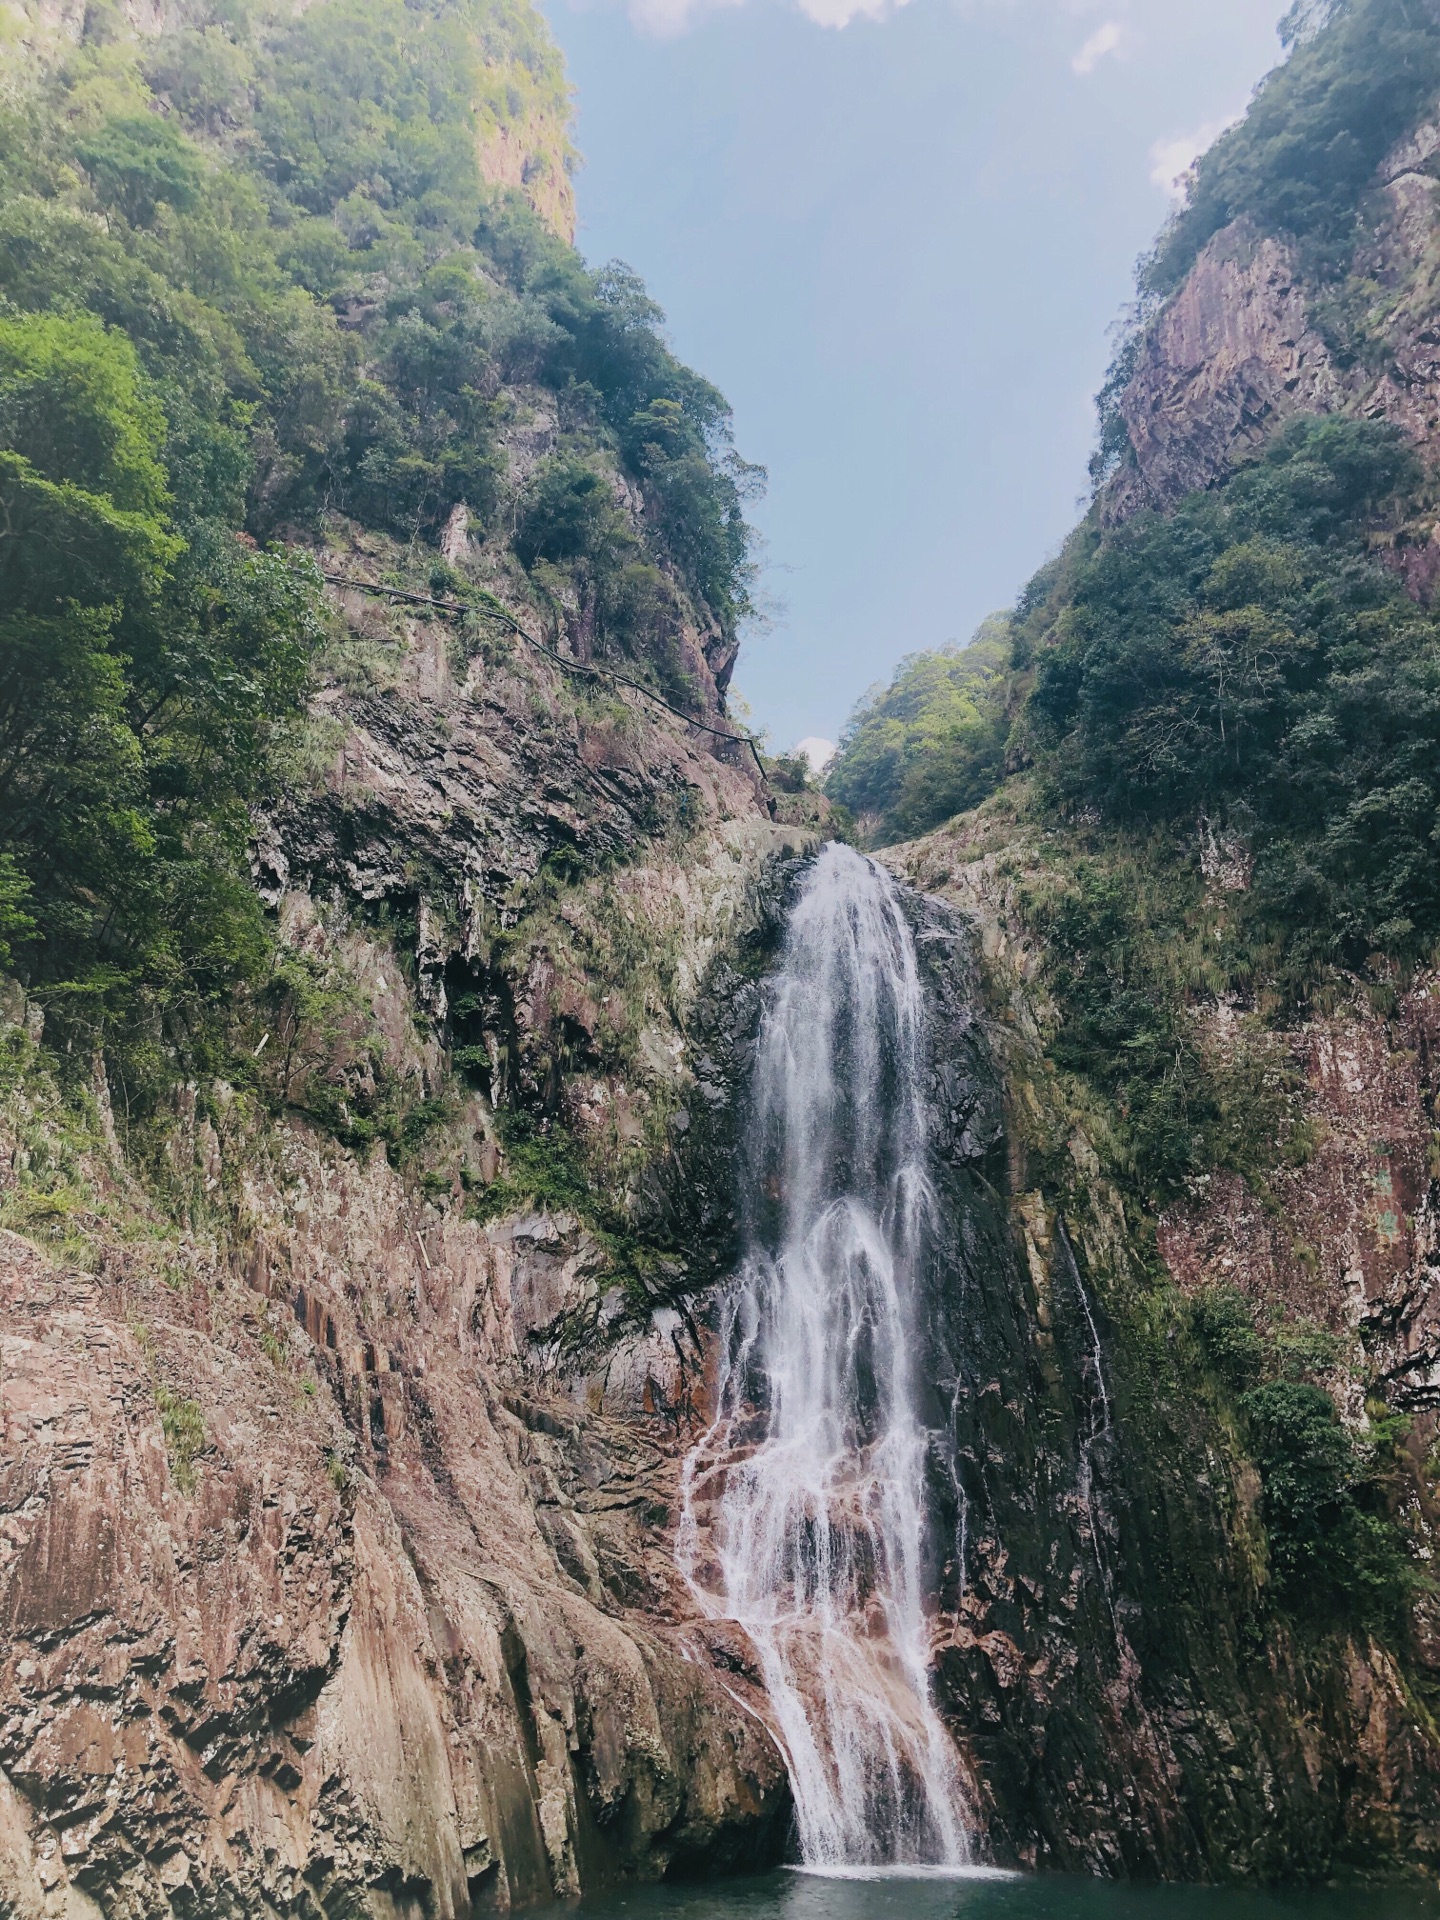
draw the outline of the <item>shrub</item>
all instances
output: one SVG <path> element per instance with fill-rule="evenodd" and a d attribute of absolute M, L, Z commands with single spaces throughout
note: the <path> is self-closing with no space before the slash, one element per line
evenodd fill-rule
<path fill-rule="evenodd" d="M 155 1398 L 175 1485 L 184 1493 L 193 1492 L 196 1482 L 194 1462 L 206 1446 L 206 1436 L 201 1409 L 195 1400 L 179 1396 L 166 1386 L 156 1388 Z"/>
<path fill-rule="evenodd" d="M 1210 1288 L 1191 1301 L 1191 1324 L 1216 1375 L 1231 1391 L 1243 1391 L 1256 1385 L 1265 1366 L 1265 1347 L 1255 1327 L 1250 1305 L 1235 1288 Z"/>
<path fill-rule="evenodd" d="M 1417 1583 L 1417 1572 L 1404 1550 L 1403 1535 L 1385 1511 L 1376 1486 L 1367 1479 L 1360 1450 L 1339 1421 L 1331 1397 L 1316 1387 L 1282 1379 L 1252 1389 L 1241 1401 L 1262 1482 L 1271 1571 L 1278 1599 L 1298 1616 L 1317 1624 L 1339 1622 L 1393 1632 Z"/>

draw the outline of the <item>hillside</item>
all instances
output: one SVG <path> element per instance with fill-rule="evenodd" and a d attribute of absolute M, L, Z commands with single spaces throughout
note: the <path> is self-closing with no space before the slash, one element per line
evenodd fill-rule
<path fill-rule="evenodd" d="M 540 18 L 513 0 L 317 0 L 308 9 L 11 5 L 0 89 L 0 1915 L 468 1918 L 624 1881 L 767 1865 L 794 1845 L 786 1738 L 753 1634 L 700 1601 L 708 1511 L 688 1477 L 734 1357 L 736 1262 L 805 1180 L 789 1160 L 755 1176 L 776 1123 L 753 1087 L 777 992 L 824 989 L 843 1061 L 853 1012 L 827 966 L 843 945 L 862 984 L 885 954 L 904 1048 L 867 1060 L 854 1138 L 899 1113 L 925 1176 L 913 1248 L 919 1688 L 981 1858 L 1106 1875 L 1275 1882 L 1427 1873 L 1440 1864 L 1440 1650 L 1432 1569 L 1440 1524 L 1440 1160 L 1434 1061 L 1440 1026 L 1440 627 L 1432 607 L 1440 405 L 1433 408 L 1440 15 L 1428 0 L 1360 0 L 1295 10 L 1289 57 L 1211 153 L 1143 271 L 1138 316 L 1103 393 L 1094 503 L 1062 552 L 969 648 L 913 658 L 860 708 L 824 795 L 757 751 L 725 707 L 753 582 L 746 502 L 764 478 L 735 452 L 724 398 L 675 358 L 640 281 L 574 252 L 564 74 Z M 823 1073 L 815 1109 L 773 1045 L 771 1089 L 806 1142 L 832 1131 Z M 767 1414 L 758 1393 L 733 1405 L 740 1482 Z M 905 885 L 819 842 L 847 819 Z M 798 960 L 790 938 L 817 874 L 832 893 Z"/>
<path fill-rule="evenodd" d="M 0 911 L 6 969 L 0 1210 L 7 1624 L 0 1749 L 0 1911 L 332 1911 L 462 1913 L 574 1890 L 587 1877 L 778 1845 L 784 1770 L 741 1703 L 683 1653 L 660 1539 L 671 1463 L 645 1426 L 685 1402 L 693 1353 L 672 1298 L 724 1256 L 729 1188 L 713 1169 L 728 1124 L 693 1093 L 730 1041 L 694 1042 L 717 977 L 768 936 L 776 874 L 817 802 L 773 798 L 723 708 L 749 583 L 743 495 L 757 478 L 731 451 L 724 400 L 668 353 L 655 307 L 625 268 L 591 272 L 572 250 L 567 88 L 549 34 L 528 7 L 338 0 L 306 10 L 9 9 L 0 118 L 0 640 Z"/>
<path fill-rule="evenodd" d="M 933 686 L 951 655 L 918 656 L 854 717 L 827 785 L 844 802 L 879 755 L 887 709 L 892 773 L 874 786 L 864 824 L 895 869 L 978 920 L 993 1013 L 1007 1031 L 1017 1176 L 1047 1221 L 1063 1222 L 1114 1326 L 1115 1393 L 1137 1431 L 1206 1434 L 1200 1500 L 1224 1487 L 1237 1621 L 1307 1676 L 1295 1689 L 1319 1717 L 1413 1711 L 1397 1805 L 1337 1812 L 1366 1831 L 1329 1860 L 1423 1857 L 1433 1788 L 1434 1590 L 1440 1325 L 1437 1315 L 1434 1023 L 1437 979 L 1440 629 L 1434 607 L 1439 416 L 1435 380 L 1440 14 L 1432 7 L 1348 0 L 1291 11 L 1285 60 L 1195 170 L 1187 199 L 1140 267 L 1139 302 L 1101 398 L 1094 504 L 1008 615 L 1008 648 L 976 690 L 965 727 L 938 727 L 934 693 L 905 715 L 903 689 Z M 1155 1501 L 1194 1503 L 1177 1450 Z M 972 810 L 948 821 L 947 793 L 978 779 Z"/>

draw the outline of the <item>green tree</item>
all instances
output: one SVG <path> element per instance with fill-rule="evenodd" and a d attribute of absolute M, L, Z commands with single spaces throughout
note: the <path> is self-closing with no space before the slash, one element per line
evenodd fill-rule
<path fill-rule="evenodd" d="M 986 621 L 968 646 L 910 655 L 902 661 L 889 687 L 873 689 L 857 707 L 846 728 L 825 783 L 827 793 L 862 818 L 875 822 L 870 837 L 879 844 L 921 833 L 982 801 L 1002 781 L 1008 726 L 1003 704 L 1004 673 L 1009 657 L 1009 627 L 1004 615 Z"/>
<path fill-rule="evenodd" d="M 1117 826 L 1193 831 L 1202 819 L 1237 833 L 1253 848 L 1257 909 L 1284 927 L 1298 957 L 1354 962 L 1373 950 L 1411 951 L 1440 932 L 1440 873 L 1434 838 L 1440 814 L 1440 626 L 1367 551 L 1368 529 L 1399 513 L 1417 481 L 1416 461 L 1394 430 L 1378 423 L 1303 419 L 1278 432 L 1260 457 L 1212 492 L 1191 496 L 1171 516 L 1141 515 L 1104 541 L 1074 569 L 1038 663 L 1026 718 L 1049 794 L 1067 812 L 1086 810 Z"/>
<path fill-rule="evenodd" d="M 201 160 L 193 145 L 169 122 L 153 113 L 113 117 L 77 145 L 77 156 L 88 171 L 101 204 L 117 211 L 133 226 L 149 226 L 161 204 L 180 210 L 192 208 L 200 194 Z"/>

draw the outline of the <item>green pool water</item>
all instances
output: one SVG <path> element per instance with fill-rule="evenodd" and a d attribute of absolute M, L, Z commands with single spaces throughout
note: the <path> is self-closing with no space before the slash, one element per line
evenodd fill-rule
<path fill-rule="evenodd" d="M 789 1870 L 752 1878 L 626 1889 L 547 1911 L 557 1920 L 562 1913 L 580 1920 L 1440 1920 L 1440 1893 L 1419 1888 L 1358 1887 L 1346 1890 L 1307 1890 L 1284 1893 L 1182 1886 L 1144 1887 L 1069 1876 L 955 1877 L 840 1879 Z"/>

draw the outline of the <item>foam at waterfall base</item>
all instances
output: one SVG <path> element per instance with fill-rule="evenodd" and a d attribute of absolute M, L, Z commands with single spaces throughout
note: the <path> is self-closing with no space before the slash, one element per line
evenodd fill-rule
<path fill-rule="evenodd" d="M 1024 1877 L 1016 1872 L 986 1865 L 929 1865 L 907 1864 L 863 1865 L 829 1864 L 797 1864 L 785 1868 L 789 1872 L 814 1878 L 867 1882 L 942 1881 L 1014 1881 Z"/>

